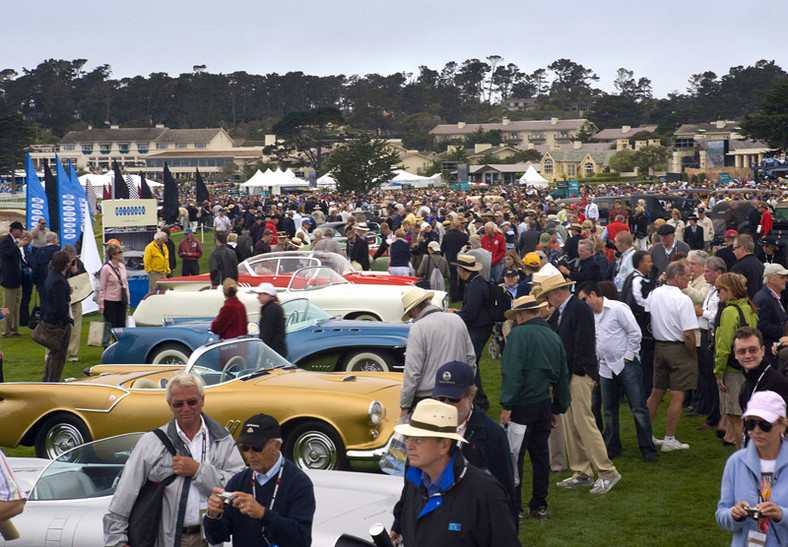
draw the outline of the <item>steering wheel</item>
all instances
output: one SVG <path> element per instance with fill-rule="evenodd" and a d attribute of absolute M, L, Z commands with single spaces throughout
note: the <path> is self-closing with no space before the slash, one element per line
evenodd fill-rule
<path fill-rule="evenodd" d="M 241 356 L 235 356 L 229 359 L 222 371 L 220 379 L 220 383 L 238 377 L 239 373 L 245 369 L 247 365 L 245 358 Z"/>
<path fill-rule="evenodd" d="M 295 311 L 293 312 L 292 312 L 288 318 L 287 322 L 287 326 L 293 325 L 299 322 L 299 313 Z"/>
<path fill-rule="evenodd" d="M 319 284 L 319 279 L 315 278 L 312 278 L 307 282 L 306 287 L 317 287 Z"/>

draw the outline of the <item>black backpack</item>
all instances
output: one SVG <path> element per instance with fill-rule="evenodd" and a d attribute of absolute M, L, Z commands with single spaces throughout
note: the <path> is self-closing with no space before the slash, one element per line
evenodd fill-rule
<path fill-rule="evenodd" d="M 511 310 L 512 304 L 512 299 L 511 295 L 506 289 L 495 283 L 488 282 L 489 288 L 489 310 L 491 318 L 495 322 L 502 322 L 506 320 L 505 316 L 505 312 Z"/>

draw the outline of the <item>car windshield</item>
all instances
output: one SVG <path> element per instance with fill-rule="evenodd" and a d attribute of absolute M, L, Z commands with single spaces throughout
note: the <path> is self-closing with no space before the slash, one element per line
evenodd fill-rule
<path fill-rule="evenodd" d="M 213 385 L 245 377 L 260 371 L 264 371 L 279 367 L 292 366 L 289 362 L 257 338 L 249 338 L 223 342 L 200 348 L 193 353 L 185 371 L 200 375 L 206 385 Z"/>
<path fill-rule="evenodd" d="M 132 433 L 104 439 L 76 447 L 62 454 L 45 468 L 29 495 L 29 500 L 63 500 L 93 498 L 113 495 L 124 466 L 133 448 L 144 433 Z"/>
<path fill-rule="evenodd" d="M 333 316 L 310 302 L 309 300 L 299 298 L 282 303 L 282 308 L 284 312 L 286 328 L 287 332 L 295 331 L 313 325 L 318 321 L 329 319 Z"/>
<path fill-rule="evenodd" d="M 339 285 L 348 284 L 350 283 L 334 271 L 326 267 L 311 267 L 304 268 L 294 273 L 288 286 L 288 291 L 300 291 L 315 290 L 334 285 Z"/>
<path fill-rule="evenodd" d="M 355 272 L 354 268 L 346 258 L 338 254 L 324 251 L 314 252 L 287 252 L 267 253 L 249 258 L 238 265 L 239 275 L 262 276 L 270 276 L 280 274 L 290 274 L 301 268 L 311 266 L 321 266 L 329 267 L 337 273 L 343 275 Z"/>

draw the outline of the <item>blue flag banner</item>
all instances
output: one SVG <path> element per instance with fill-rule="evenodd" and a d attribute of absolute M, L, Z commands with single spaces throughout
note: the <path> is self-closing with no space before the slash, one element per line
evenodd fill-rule
<path fill-rule="evenodd" d="M 48 226 L 50 226 L 47 196 L 43 185 L 34 168 L 29 152 L 26 156 L 26 208 L 27 230 L 32 230 L 36 225 L 41 217 L 45 218 Z"/>
<path fill-rule="evenodd" d="M 72 165 L 70 160 L 68 160 L 70 186 L 73 193 L 77 198 L 79 217 L 78 227 L 79 226 L 81 234 L 85 221 L 84 222 L 85 217 L 91 214 L 90 206 L 88 198 L 78 179 L 75 167 Z"/>
<path fill-rule="evenodd" d="M 66 172 L 64 166 L 56 154 L 56 168 L 58 204 L 59 213 L 60 239 L 61 248 L 67 244 L 76 245 L 80 235 L 80 229 L 81 227 L 79 205 L 76 194 L 72 191 L 70 178 Z"/>

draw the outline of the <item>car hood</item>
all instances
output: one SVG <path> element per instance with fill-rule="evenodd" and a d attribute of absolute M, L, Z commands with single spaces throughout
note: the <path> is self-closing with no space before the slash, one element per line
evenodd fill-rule
<path fill-rule="evenodd" d="M 289 369 L 273 369 L 271 374 L 240 381 L 249 381 L 262 384 L 269 388 L 276 387 L 282 390 L 291 389 L 302 393 L 306 390 L 319 392 L 336 391 L 340 384 L 342 394 L 351 394 L 371 396 L 377 393 L 392 389 L 401 390 L 402 373 L 386 373 L 364 372 L 351 373 L 341 372 L 313 372 L 295 368 Z"/>

